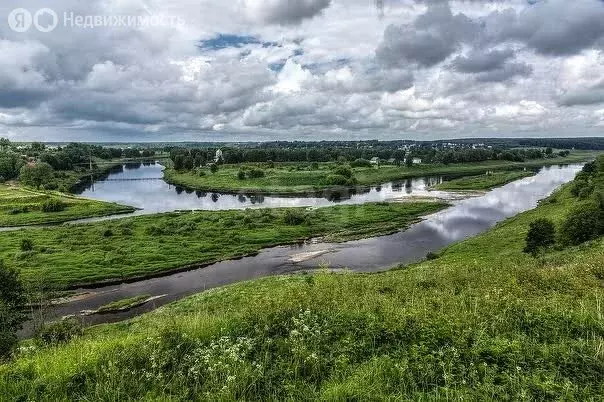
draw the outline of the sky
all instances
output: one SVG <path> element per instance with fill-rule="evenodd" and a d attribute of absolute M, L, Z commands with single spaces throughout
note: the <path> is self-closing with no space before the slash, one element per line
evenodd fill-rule
<path fill-rule="evenodd" d="M 151 0 L 2 0 L 0 7 L 0 135 L 15 141 L 217 141 L 417 139 L 484 137 L 550 137 L 603 136 L 604 132 L 604 0 L 187 0 L 173 1 Z"/>

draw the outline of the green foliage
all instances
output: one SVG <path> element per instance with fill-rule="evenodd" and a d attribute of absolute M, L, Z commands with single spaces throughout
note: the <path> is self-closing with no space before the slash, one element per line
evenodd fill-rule
<path fill-rule="evenodd" d="M 246 178 L 246 174 L 244 170 L 242 169 L 241 168 L 238 172 L 237 177 L 239 180 L 245 180 Z"/>
<path fill-rule="evenodd" d="M 21 168 L 19 178 L 22 184 L 36 188 L 40 188 L 43 184 L 51 182 L 54 178 L 54 173 L 52 168 L 49 164 L 45 163 L 37 163 L 33 165 L 26 165 Z"/>
<path fill-rule="evenodd" d="M 36 339 L 43 345 L 56 345 L 68 342 L 82 335 L 83 335 L 83 326 L 80 320 L 73 318 L 49 323 L 42 326 L 42 328 L 36 333 Z"/>
<path fill-rule="evenodd" d="M 58 199 L 50 199 L 42 204 L 42 211 L 47 213 L 60 212 L 65 210 L 66 208 L 66 204 L 62 201 Z"/>
<path fill-rule="evenodd" d="M 306 215 L 303 211 L 299 210 L 289 209 L 287 210 L 286 210 L 283 216 L 283 219 L 286 225 L 299 225 L 305 222 L 306 220 Z"/>
<path fill-rule="evenodd" d="M 452 190 L 456 191 L 475 190 L 487 190 L 510 183 L 519 179 L 533 175 L 535 172 L 527 171 L 508 171 L 503 172 L 494 172 L 490 174 L 483 174 L 479 176 L 468 176 L 443 182 L 434 187 L 439 190 Z"/>
<path fill-rule="evenodd" d="M 26 318 L 22 311 L 26 302 L 25 291 L 20 279 L 18 273 L 15 269 L 7 267 L 0 260 L 0 360 L 8 358 L 12 353 L 18 342 L 17 334 Z"/>
<path fill-rule="evenodd" d="M 34 249 L 34 245 L 32 240 L 27 238 L 25 238 L 21 240 L 21 242 L 20 247 L 21 251 L 26 252 L 31 251 Z"/>
<path fill-rule="evenodd" d="M 579 206 L 572 210 L 563 223 L 561 229 L 561 238 L 563 243 L 567 245 L 577 245 L 596 238 L 604 234 L 604 212 L 596 202 L 590 202 L 586 204 Z"/>
<path fill-rule="evenodd" d="M 553 246 L 556 241 L 556 231 L 554 223 L 550 220 L 545 218 L 540 218 L 530 224 L 528 233 L 526 237 L 526 246 L 523 252 L 536 256 L 539 252 L 544 251 Z"/>
<path fill-rule="evenodd" d="M 219 166 L 217 164 L 213 163 L 210 166 L 210 172 L 214 174 L 218 172 L 219 168 Z"/>
<path fill-rule="evenodd" d="M 264 171 L 260 169 L 252 168 L 247 173 L 247 177 L 251 179 L 255 179 L 265 177 L 265 173 Z"/>
<path fill-rule="evenodd" d="M 351 165 L 354 168 L 364 168 L 362 167 L 368 168 L 372 167 L 372 165 L 370 161 L 366 159 L 359 158 L 352 162 Z"/>

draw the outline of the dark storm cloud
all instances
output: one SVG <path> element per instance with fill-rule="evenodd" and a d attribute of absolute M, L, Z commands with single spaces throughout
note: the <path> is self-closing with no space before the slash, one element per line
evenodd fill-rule
<path fill-rule="evenodd" d="M 271 24 L 292 25 L 299 24 L 304 20 L 313 18 L 321 13 L 330 6 L 332 0 L 274 0 L 268 1 L 244 0 L 243 4 L 249 16 L 255 19 Z"/>
<path fill-rule="evenodd" d="M 485 20 L 492 40 L 496 42 L 515 41 L 521 42 L 541 54 L 559 56 L 575 54 L 600 42 L 604 36 L 604 2 L 600 0 L 552 0 L 538 3 L 519 13 L 511 10 L 493 13 Z"/>
<path fill-rule="evenodd" d="M 507 63 L 500 68 L 481 73 L 477 75 L 476 79 L 481 82 L 501 82 L 506 81 L 515 77 L 525 77 L 531 75 L 534 69 L 529 65 L 525 63 Z"/>
<path fill-rule="evenodd" d="M 490 71 L 502 68 L 505 62 L 509 59 L 514 57 L 514 52 L 510 48 L 505 50 L 495 50 L 487 51 L 475 50 L 466 56 L 459 56 L 452 61 L 452 67 L 459 72 L 470 73 L 478 73 Z"/>
<path fill-rule="evenodd" d="M 405 25 L 401 26 L 391 25 L 386 29 L 383 39 L 376 52 L 378 60 L 389 66 L 403 66 L 410 63 L 426 67 L 433 66 L 445 60 L 457 50 L 462 43 L 469 43 L 474 40 L 479 29 L 479 25 L 462 13 L 453 15 L 448 4 L 431 6 L 426 13 L 418 17 L 413 26 Z"/>

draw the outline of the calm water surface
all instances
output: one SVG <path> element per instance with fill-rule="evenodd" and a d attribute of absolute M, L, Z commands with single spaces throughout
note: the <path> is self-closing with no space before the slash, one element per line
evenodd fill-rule
<path fill-rule="evenodd" d="M 140 208 L 137 214 L 149 214 L 182 210 L 220 210 L 254 208 L 298 207 L 318 207 L 336 204 L 360 204 L 370 202 L 376 202 L 411 196 L 425 196 L 447 198 L 450 194 L 446 192 L 429 191 L 429 187 L 442 182 L 442 177 L 432 177 L 412 179 L 397 183 L 390 183 L 365 189 L 360 188 L 352 190 L 336 191 L 324 191 L 314 196 L 281 197 L 259 194 L 231 194 L 194 191 L 171 185 L 162 180 L 164 167 L 158 163 L 149 163 L 145 164 L 127 164 L 119 167 L 104 180 L 95 183 L 82 190 L 80 195 L 87 198 L 118 203 Z"/>
<path fill-rule="evenodd" d="M 187 272 L 132 283 L 94 289 L 92 296 L 87 299 L 54 308 L 50 313 L 52 317 L 59 317 L 80 312 L 87 309 L 95 309 L 110 302 L 141 294 L 167 295 L 156 301 L 124 313 L 86 317 L 88 324 L 117 321 L 154 309 L 158 306 L 207 289 L 254 278 L 316 269 L 320 265 L 325 264 L 334 269 L 344 268 L 359 272 L 375 272 L 400 264 L 412 263 L 422 259 L 430 252 L 435 252 L 450 244 L 469 238 L 487 230 L 507 218 L 535 207 L 541 199 L 545 198 L 561 185 L 572 180 L 581 168 L 580 164 L 571 166 L 544 168 L 535 176 L 517 181 L 478 197 L 455 201 L 452 207 L 428 217 L 423 221 L 410 227 L 409 230 L 391 235 L 338 244 L 311 242 L 295 246 L 277 247 L 263 250 L 257 256 L 219 263 Z M 121 202 L 128 200 L 139 203 L 139 207 L 162 209 L 161 205 L 152 199 L 156 194 L 152 188 L 161 188 L 161 194 L 176 193 L 175 189 L 164 184 L 152 182 L 148 189 L 138 185 L 145 182 L 137 182 L 136 189 L 128 188 L 125 194 L 110 193 L 111 200 Z M 383 186 L 380 192 L 374 189 L 363 196 L 379 198 L 388 193 L 399 193 L 396 185 Z M 83 195 L 106 199 L 100 195 L 109 193 L 105 183 L 95 184 L 95 190 L 89 190 Z M 214 205 L 219 204 L 190 194 L 186 202 L 199 205 Z M 123 175 L 148 174 L 153 170 L 159 174 L 161 167 L 155 165 L 148 169 L 124 171 Z M 411 185 L 411 193 L 426 191 L 422 180 Z M 241 201 L 231 199 L 222 205 L 236 205 Z M 273 202 L 299 202 L 302 206 L 309 199 Z M 170 202 L 176 202 L 177 198 L 166 195 Z M 329 201 L 315 200 L 320 203 Z"/>

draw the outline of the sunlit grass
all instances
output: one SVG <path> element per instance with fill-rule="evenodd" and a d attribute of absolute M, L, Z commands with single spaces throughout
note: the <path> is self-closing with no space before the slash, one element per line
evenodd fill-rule
<path fill-rule="evenodd" d="M 265 278 L 204 292 L 127 322 L 91 328 L 84 337 L 61 347 L 25 351 L 15 362 L 0 368 L 0 388 L 7 399 L 56 400 L 283 400 L 300 399 L 357 400 L 600 400 L 604 392 L 604 269 L 604 240 L 599 240 L 579 247 L 551 252 L 536 260 L 522 252 L 524 236 L 531 221 L 545 216 L 559 223 L 577 201 L 564 189 L 533 210 L 511 218 L 485 234 L 449 247 L 435 260 L 379 274 L 327 273 Z"/>
<path fill-rule="evenodd" d="M 58 223 L 76 219 L 132 212 L 135 208 L 81 198 L 55 192 L 36 190 L 13 185 L 0 184 L 0 226 L 20 226 L 41 224 Z M 51 200 L 57 200 L 64 204 L 65 209 L 57 212 L 44 212 L 42 208 L 43 204 Z"/>

